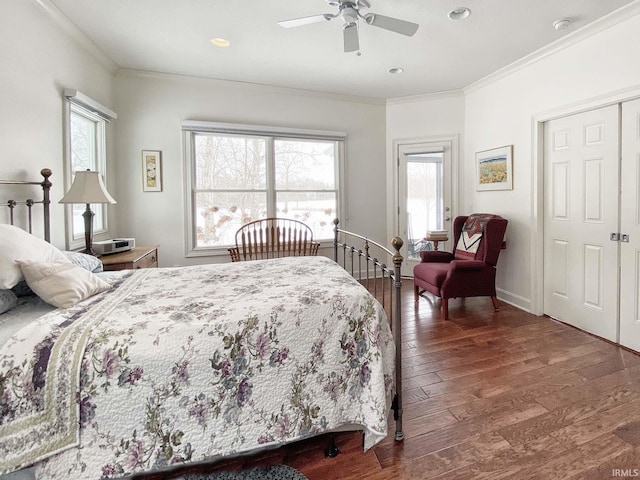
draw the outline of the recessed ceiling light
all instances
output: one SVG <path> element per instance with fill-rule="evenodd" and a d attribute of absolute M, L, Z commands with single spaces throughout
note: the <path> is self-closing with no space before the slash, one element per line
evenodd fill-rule
<path fill-rule="evenodd" d="M 563 30 L 568 28 L 571 23 L 571 19 L 564 19 L 556 20 L 553 24 L 554 28 L 558 31 Z"/>
<path fill-rule="evenodd" d="M 226 47 L 230 46 L 230 41 L 226 39 L 219 37 L 214 37 L 210 40 L 213 45 L 220 47 Z"/>
<path fill-rule="evenodd" d="M 469 8 L 465 7 L 460 7 L 453 10 L 448 13 L 448 17 L 453 20 L 459 20 L 466 19 L 471 14 L 471 10 Z"/>
<path fill-rule="evenodd" d="M 404 69 L 401 67 L 395 67 L 389 69 L 388 72 L 392 74 L 400 74 L 404 72 Z"/>

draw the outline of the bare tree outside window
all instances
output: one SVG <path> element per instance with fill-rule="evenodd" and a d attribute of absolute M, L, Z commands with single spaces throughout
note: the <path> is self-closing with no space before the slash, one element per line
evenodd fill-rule
<path fill-rule="evenodd" d="M 237 136 L 225 136 L 210 134 L 199 134 L 195 136 L 196 212 L 196 233 L 198 246 L 211 246 L 230 245 L 234 243 L 234 234 L 241 225 L 267 216 L 266 153 L 266 140 L 262 138 Z"/>
<path fill-rule="evenodd" d="M 290 218 L 302 221 L 311 227 L 316 239 L 327 239 L 332 237 L 333 226 L 332 221 L 336 216 L 337 199 L 335 142 L 323 142 L 315 140 L 304 141 L 296 140 L 282 140 L 276 139 L 274 143 L 275 156 L 276 198 L 276 216 Z"/>
<path fill-rule="evenodd" d="M 340 132 L 184 120 L 182 126 L 186 158 L 187 213 L 187 256 L 203 256 L 227 253 L 226 248 L 235 244 L 235 234 L 243 224 L 268 217 L 290 218 L 304 222 L 311 228 L 316 241 L 333 240 L 333 220 L 341 214 L 340 176 L 343 168 L 341 156 L 346 135 Z"/>
<path fill-rule="evenodd" d="M 193 134 L 193 165 L 194 175 L 193 192 L 196 247 L 222 247 L 235 244 L 235 233 L 242 224 L 268 217 L 290 218 L 302 221 L 312 228 L 315 239 L 331 239 L 333 234 L 332 220 L 337 216 L 338 194 L 338 167 L 336 141 L 291 139 L 252 135 L 233 135 L 218 133 L 198 132 Z"/>

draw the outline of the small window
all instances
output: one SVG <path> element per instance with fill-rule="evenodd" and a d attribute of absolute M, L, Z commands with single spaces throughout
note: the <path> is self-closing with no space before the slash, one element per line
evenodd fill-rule
<path fill-rule="evenodd" d="M 327 139 L 310 131 L 307 136 L 299 131 L 272 130 L 267 127 L 236 126 L 233 132 L 228 124 L 221 128 L 207 122 L 195 122 L 199 126 L 184 126 L 189 185 L 187 237 L 189 241 L 187 256 L 226 253 L 226 248 L 235 244 L 235 234 L 239 227 L 248 222 L 269 217 L 280 217 L 300 220 L 311 227 L 316 241 L 333 239 L 333 219 L 340 215 L 340 183 L 342 140 L 334 134 Z"/>
<path fill-rule="evenodd" d="M 104 179 L 106 175 L 106 146 L 107 124 L 110 120 L 116 118 L 116 114 L 76 90 L 65 90 L 65 96 L 67 100 L 67 119 L 66 182 L 66 191 L 71 187 L 76 171 L 83 170 L 99 171 Z M 86 209 L 86 205 L 76 204 L 67 206 L 67 248 L 72 249 L 84 246 L 84 220 L 82 215 Z M 107 212 L 107 206 L 102 204 L 92 204 L 90 208 L 94 212 L 93 225 L 94 238 L 106 237 L 108 231 Z"/>
<path fill-rule="evenodd" d="M 105 121 L 98 116 L 76 105 L 71 105 L 69 130 L 71 184 L 76 171 L 83 170 L 97 171 L 104 175 L 105 169 Z M 85 205 L 75 204 L 72 207 L 72 239 L 76 241 L 84 238 L 84 221 L 82 215 L 85 210 Z M 91 209 L 95 215 L 93 221 L 94 235 L 105 231 L 106 205 L 91 205 Z"/>

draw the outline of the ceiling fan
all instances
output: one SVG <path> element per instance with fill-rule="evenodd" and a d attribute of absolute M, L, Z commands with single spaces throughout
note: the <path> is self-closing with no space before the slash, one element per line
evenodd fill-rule
<path fill-rule="evenodd" d="M 342 21 L 343 27 L 344 52 L 352 52 L 359 51 L 358 21 L 361 17 L 365 23 L 407 36 L 411 36 L 415 34 L 419 26 L 418 24 L 374 13 L 361 13 L 360 8 L 370 8 L 370 4 L 368 0 L 326 0 L 328 5 L 339 8 L 336 14 L 328 13 L 281 21 L 277 23 L 284 28 L 289 28 L 327 21 L 338 18 Z"/>

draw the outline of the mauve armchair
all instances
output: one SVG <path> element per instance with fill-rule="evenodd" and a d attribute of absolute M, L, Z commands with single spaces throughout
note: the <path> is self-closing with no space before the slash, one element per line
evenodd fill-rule
<path fill-rule="evenodd" d="M 496 267 L 508 221 L 500 216 L 491 214 L 474 214 L 467 216 L 459 216 L 454 221 L 453 228 L 454 252 L 432 251 L 420 251 L 421 262 L 414 267 L 414 298 L 417 306 L 421 294 L 426 291 L 441 298 L 444 320 L 449 319 L 448 302 L 450 298 L 482 296 L 490 296 L 495 309 L 499 308 L 495 287 Z"/>

